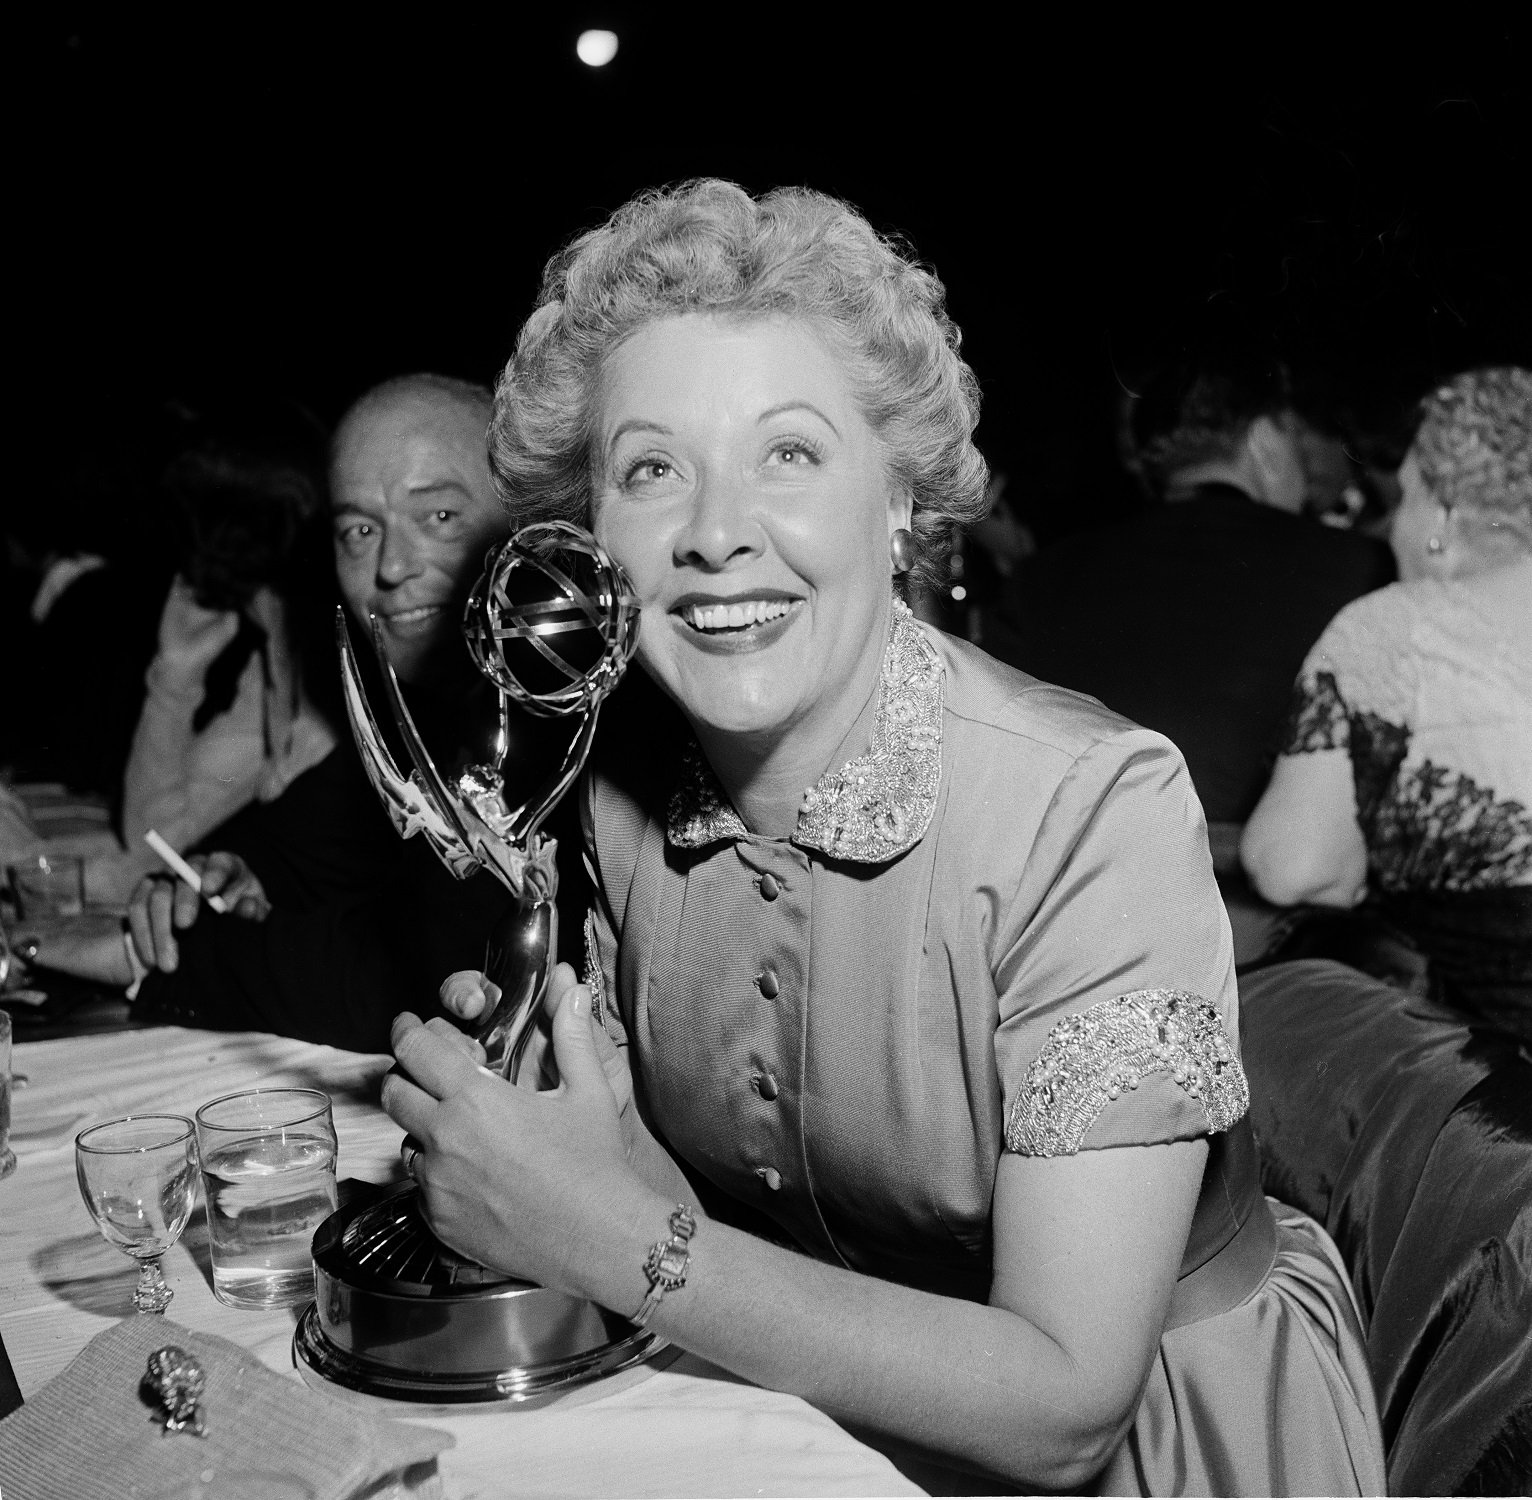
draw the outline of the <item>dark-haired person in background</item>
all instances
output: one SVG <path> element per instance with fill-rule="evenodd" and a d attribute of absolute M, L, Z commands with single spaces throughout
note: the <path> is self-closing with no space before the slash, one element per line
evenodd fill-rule
<path fill-rule="evenodd" d="M 1154 504 L 1132 522 L 1070 536 L 1018 565 L 1003 597 L 984 620 L 984 648 L 1035 676 L 1091 694 L 1114 710 L 1171 738 L 1182 751 L 1210 825 L 1238 825 L 1249 815 L 1264 787 L 1287 711 L 1292 681 L 1310 646 L 1342 605 L 1391 581 L 1395 573 L 1387 546 L 1379 540 L 1321 525 L 1302 514 L 1306 489 L 1299 428 L 1285 371 L 1273 361 L 1225 355 L 1161 369 L 1130 403 L 1125 444 Z M 1215 832 L 1215 859 L 1238 880 L 1233 828 Z"/>
<path fill-rule="evenodd" d="M 87 867 L 87 891 L 94 899 L 121 900 L 159 862 L 142 838 L 153 827 L 180 850 L 198 844 L 252 801 L 268 803 L 333 750 L 340 721 L 328 617 L 331 586 L 324 479 L 326 437 L 320 426 L 295 408 L 258 406 L 206 424 L 206 432 L 171 464 L 161 484 L 174 547 L 176 572 L 160 615 L 156 653 L 145 676 L 146 692 L 123 777 L 120 855 L 98 857 Z"/>

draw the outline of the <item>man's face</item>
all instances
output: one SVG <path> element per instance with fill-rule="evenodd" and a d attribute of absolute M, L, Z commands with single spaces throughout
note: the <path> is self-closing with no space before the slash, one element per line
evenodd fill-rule
<path fill-rule="evenodd" d="M 438 395 L 415 394 L 388 399 L 354 414 L 341 433 L 331 474 L 335 551 L 340 590 L 353 617 L 366 629 L 370 615 L 377 617 L 390 661 L 402 681 L 421 681 L 433 659 L 451 649 L 461 652 L 460 623 L 463 602 L 481 570 L 489 547 L 508 534 L 508 517 L 496 498 L 487 463 L 483 414 Z"/>

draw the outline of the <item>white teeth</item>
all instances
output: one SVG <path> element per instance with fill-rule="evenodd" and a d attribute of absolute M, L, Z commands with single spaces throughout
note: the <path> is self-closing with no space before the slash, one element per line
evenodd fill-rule
<path fill-rule="evenodd" d="M 704 631 L 739 629 L 749 626 L 768 623 L 786 614 L 791 606 L 785 600 L 750 600 L 729 605 L 691 606 L 684 613 L 684 618 L 693 628 Z"/>
<path fill-rule="evenodd" d="M 441 606 L 424 606 L 409 610 L 396 613 L 391 618 L 394 623 L 408 623 L 418 621 L 439 612 Z"/>

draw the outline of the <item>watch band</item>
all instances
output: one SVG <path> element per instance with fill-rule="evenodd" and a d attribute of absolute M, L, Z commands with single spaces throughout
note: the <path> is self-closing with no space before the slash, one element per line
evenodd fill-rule
<path fill-rule="evenodd" d="M 694 1212 L 686 1205 L 680 1203 L 669 1216 L 669 1235 L 652 1246 L 645 1260 L 644 1269 L 650 1283 L 649 1290 L 639 1308 L 630 1320 L 636 1328 L 644 1327 L 665 1293 L 685 1287 L 690 1256 L 689 1244 L 698 1227 Z"/>

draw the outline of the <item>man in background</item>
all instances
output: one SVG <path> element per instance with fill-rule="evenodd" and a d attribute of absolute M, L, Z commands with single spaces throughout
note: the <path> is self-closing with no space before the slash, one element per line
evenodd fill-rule
<path fill-rule="evenodd" d="M 266 1030 L 360 1050 L 386 1051 L 389 1023 L 401 1009 L 431 1014 L 440 978 L 457 969 L 482 967 L 486 939 L 510 897 L 494 878 L 481 872 L 460 883 L 445 870 L 423 838 L 401 840 L 386 817 L 349 737 L 269 805 L 254 806 L 220 830 L 218 849 L 200 858 L 206 894 L 221 894 L 233 910 L 215 914 L 183 883 L 165 875 L 145 881 L 130 904 L 128 943 L 118 931 L 59 930 L 36 935 L 35 963 L 101 981 L 138 985 L 134 1011 L 148 1019 L 209 1028 Z M 491 546 L 506 536 L 507 522 L 488 470 L 485 436 L 492 397 L 484 388 L 428 374 L 390 381 L 364 395 L 341 420 L 331 445 L 330 494 L 339 592 L 364 644 L 374 616 L 417 723 L 440 767 L 484 759 L 495 724 L 492 695 L 467 656 L 460 630 L 464 602 Z M 515 784 L 534 784 L 547 748 L 531 722 L 516 724 L 510 763 Z M 358 655 L 367 668 L 370 643 Z"/>
<path fill-rule="evenodd" d="M 1283 371 L 1271 361 L 1227 357 L 1163 369 L 1132 402 L 1128 414 L 1129 459 L 1155 503 L 1142 516 L 1122 525 L 1073 535 L 1017 565 L 1004 594 L 983 621 L 984 648 L 1036 677 L 1088 693 L 1133 721 L 1166 734 L 1183 751 L 1210 824 L 1242 823 L 1263 791 L 1299 668 L 1308 649 L 1342 605 L 1393 580 L 1392 556 L 1383 542 L 1318 524 L 1302 514 L 1306 487 L 1299 428 Z"/>

